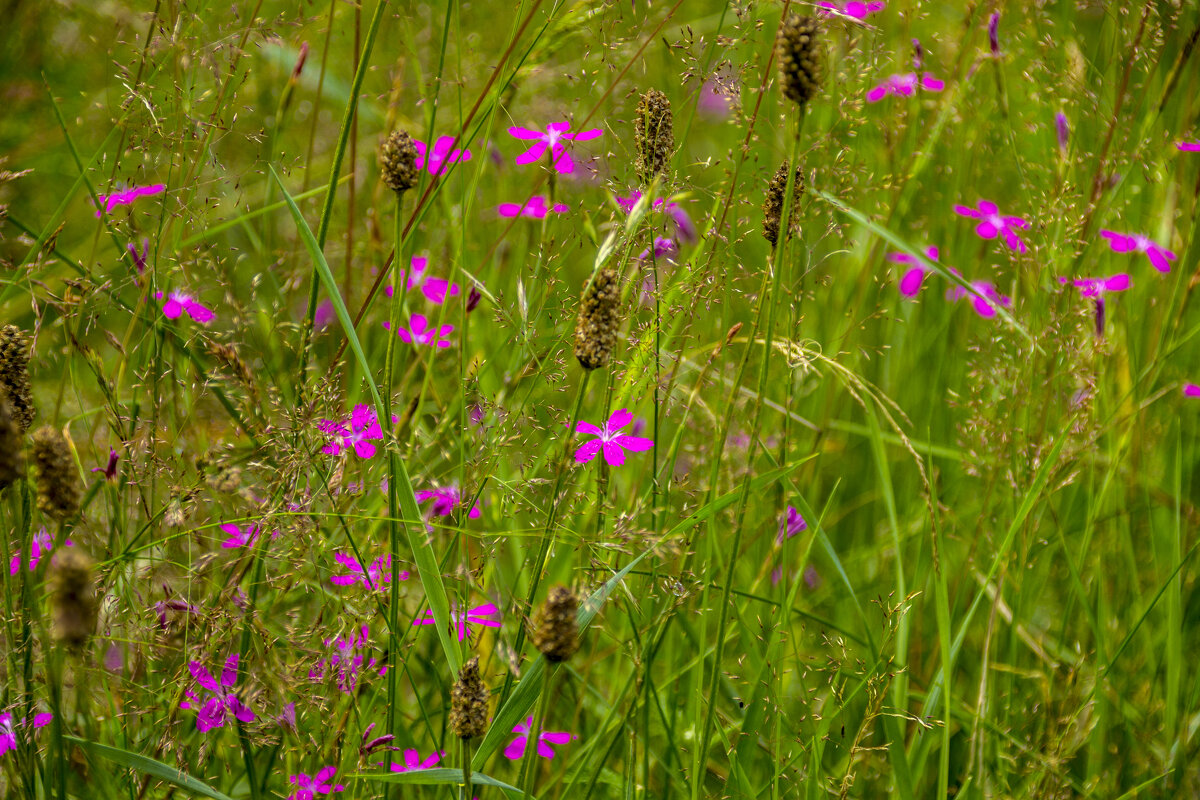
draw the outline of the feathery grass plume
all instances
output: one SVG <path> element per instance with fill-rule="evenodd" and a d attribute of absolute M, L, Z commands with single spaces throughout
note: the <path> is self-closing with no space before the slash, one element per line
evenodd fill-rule
<path fill-rule="evenodd" d="M 67 440 L 61 432 L 50 426 L 42 426 L 33 435 L 33 459 L 36 470 L 38 508 L 53 519 L 61 522 L 73 516 L 79 510 L 80 490 L 78 477 Z"/>
<path fill-rule="evenodd" d="M 53 629 L 54 639 L 73 651 L 81 650 L 94 633 L 97 617 L 92 567 L 93 561 L 77 547 L 61 549 L 55 554 L 51 574 L 52 585 Z"/>
<path fill-rule="evenodd" d="M 783 209 L 788 177 L 789 162 L 784 161 L 777 170 L 769 183 L 763 207 L 763 235 L 773 247 L 777 244 L 778 237 L 782 224 Z M 796 229 L 800 198 L 804 191 L 804 182 L 801 170 L 798 166 L 795 172 L 792 200 L 790 204 L 789 223 L 785 239 L 789 238 Z"/>
<path fill-rule="evenodd" d="M 665 94 L 655 89 L 649 89 L 642 96 L 637 107 L 637 115 L 635 121 L 635 145 L 636 155 L 635 170 L 643 186 L 649 185 L 656 176 L 666 172 L 674 145 L 671 105 Z"/>
<path fill-rule="evenodd" d="M 13 418 L 7 401 L 4 395 L 0 393 L 0 490 L 6 488 L 24 475 L 24 459 L 20 428 Z"/>
<path fill-rule="evenodd" d="M 600 270 L 590 284 L 586 286 L 581 297 L 575 336 L 575 355 L 582 367 L 587 370 L 601 368 L 607 365 L 616 343 L 619 324 L 620 281 L 616 270 L 607 267 Z"/>
<path fill-rule="evenodd" d="M 783 23 L 777 35 L 776 52 L 784 95 L 802 108 L 815 96 L 820 87 L 823 71 L 823 48 L 819 36 L 820 26 L 815 18 L 792 14 Z"/>
<path fill-rule="evenodd" d="M 569 588 L 559 585 L 550 590 L 546 602 L 536 611 L 533 623 L 532 642 L 549 663 L 561 663 L 570 658 L 578 649 L 580 644 L 576 617 L 578 611 L 579 601 L 575 592 Z"/>
<path fill-rule="evenodd" d="M 480 676 L 478 655 L 463 664 L 458 679 L 452 687 L 449 724 L 452 732 L 461 739 L 467 740 L 482 736 L 486 733 L 488 723 L 487 708 L 489 693 Z"/>
<path fill-rule="evenodd" d="M 393 131 L 384 141 L 380 150 L 379 161 L 383 179 L 386 185 L 399 195 L 416 185 L 418 172 L 416 162 L 418 154 L 414 142 L 406 131 Z"/>
<path fill-rule="evenodd" d="M 9 324 L 0 329 L 0 394 L 7 397 L 13 418 L 20 427 L 22 433 L 27 432 L 36 414 L 28 372 L 29 339 L 26 333 L 14 325 Z"/>

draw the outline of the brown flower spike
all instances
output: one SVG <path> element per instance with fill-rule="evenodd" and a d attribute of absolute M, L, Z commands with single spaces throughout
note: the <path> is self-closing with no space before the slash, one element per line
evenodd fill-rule
<path fill-rule="evenodd" d="M 76 547 L 60 549 L 55 555 L 51 575 L 53 590 L 53 634 L 55 639 L 73 651 L 80 651 L 92 636 L 96 625 L 96 606 L 92 568 L 93 562 Z"/>
<path fill-rule="evenodd" d="M 24 475 L 24 458 L 20 428 L 12 416 L 6 397 L 0 393 L 0 490 L 6 488 Z"/>
<path fill-rule="evenodd" d="M 635 119 L 635 145 L 636 155 L 635 170 L 643 186 L 649 185 L 656 176 L 666 172 L 674 145 L 671 105 L 665 94 L 655 89 L 650 89 L 642 95 L 637 108 L 637 115 Z"/>
<path fill-rule="evenodd" d="M 778 61 L 783 94 L 802 108 L 819 92 L 823 71 L 823 49 L 819 34 L 820 28 L 816 19 L 792 13 L 783 23 L 778 33 L 776 43 L 776 57 Z"/>
<path fill-rule="evenodd" d="M 617 339 L 619 324 L 620 283 L 618 273 L 610 268 L 604 268 L 597 273 L 593 281 L 585 289 L 581 297 L 575 336 L 575 355 L 582 367 L 587 370 L 602 368 L 608 364 Z"/>
<path fill-rule="evenodd" d="M 384 141 L 380 150 L 379 161 L 383 179 L 386 185 L 399 195 L 416 185 L 417 175 L 416 159 L 418 155 L 414 142 L 406 131 L 394 131 Z"/>
<path fill-rule="evenodd" d="M 580 644 L 576 619 L 579 603 L 578 598 L 574 591 L 564 586 L 557 586 L 550 590 L 545 604 L 538 609 L 534 616 L 532 639 L 535 646 L 547 661 L 553 664 L 567 661 L 578 649 Z"/>
<path fill-rule="evenodd" d="M 0 331 L 0 394 L 7 398 L 12 416 L 23 434 L 29 429 L 36 414 L 28 372 L 28 361 L 30 345 L 28 335 L 15 325 L 5 325 Z"/>
<path fill-rule="evenodd" d="M 451 692 L 451 708 L 449 722 L 451 730 L 459 739 L 468 740 L 483 736 L 487 729 L 487 707 L 489 694 L 479 674 L 478 656 L 474 656 L 464 664 Z"/>
<path fill-rule="evenodd" d="M 75 515 L 79 509 L 80 495 L 79 481 L 68 443 L 61 432 L 50 426 L 44 426 L 33 433 L 33 460 L 36 472 L 38 508 L 52 519 L 61 522 Z"/>
<path fill-rule="evenodd" d="M 786 160 L 778 169 L 769 183 L 763 207 L 763 235 L 772 246 L 776 246 L 782 223 L 783 207 L 785 198 L 789 164 Z M 789 238 L 796 229 L 800 199 L 804 191 L 804 181 L 801 171 L 798 167 L 795 172 L 792 198 L 789 213 L 790 222 L 787 232 Z"/>

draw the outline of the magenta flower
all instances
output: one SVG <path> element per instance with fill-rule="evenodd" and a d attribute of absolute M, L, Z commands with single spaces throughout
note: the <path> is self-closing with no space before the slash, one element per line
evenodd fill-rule
<path fill-rule="evenodd" d="M 472 156 L 471 152 L 465 149 L 453 148 L 455 137 L 449 136 L 442 136 L 437 139 L 430 153 L 425 142 L 418 140 L 413 140 L 418 156 L 415 162 L 417 169 L 428 169 L 430 174 L 437 175 L 444 173 L 450 165 L 457 162 L 470 160 Z"/>
<path fill-rule="evenodd" d="M 348 554 L 334 554 L 334 560 L 348 570 L 350 574 L 331 575 L 331 582 L 340 586 L 348 586 L 359 582 L 369 590 L 381 589 L 391 581 L 391 555 L 382 556 L 376 559 L 366 568 L 356 559 Z M 407 580 L 409 576 L 409 571 L 401 571 L 398 576 L 400 580 Z"/>
<path fill-rule="evenodd" d="M 699 92 L 698 105 L 699 111 L 708 116 L 720 118 L 727 117 L 734 107 L 733 90 L 725 88 L 717 79 L 709 79 L 704 83 Z"/>
<path fill-rule="evenodd" d="M 679 247 L 675 240 L 662 237 L 656 237 L 653 246 L 653 256 L 655 261 L 665 259 L 674 263 L 674 256 L 679 252 Z M 648 248 L 636 257 L 641 261 L 645 261 L 649 259 L 652 251 Z"/>
<path fill-rule="evenodd" d="M 925 277 L 931 271 L 922 264 L 919 259 L 905 253 L 888 253 L 887 258 L 890 262 L 910 265 L 910 269 L 905 272 L 899 283 L 899 289 L 902 295 L 910 299 L 916 297 L 920 291 Z M 939 254 L 939 249 L 935 246 L 929 246 L 924 252 L 930 261 L 938 262 Z"/>
<path fill-rule="evenodd" d="M 504 756 L 512 761 L 520 760 L 525 754 L 528 743 L 528 734 L 532 726 L 532 714 L 526 718 L 524 723 L 519 724 L 511 730 L 519 735 L 504 749 Z M 537 754 L 551 760 L 555 754 L 548 744 L 565 744 L 578 737 L 566 732 L 543 732 L 538 735 Z"/>
<path fill-rule="evenodd" d="M 202 663 L 190 660 L 188 667 L 196 682 L 211 695 L 199 709 L 197 720 L 197 729 L 203 732 L 225 725 L 227 714 L 231 714 L 240 722 L 249 722 L 255 719 L 254 713 L 239 700 L 232 688 L 237 680 L 239 654 L 235 653 L 228 657 L 222 670 L 219 683 Z M 191 690 L 184 691 L 188 698 L 180 704 L 182 709 L 193 709 L 201 705 L 201 697 Z"/>
<path fill-rule="evenodd" d="M 93 468 L 90 472 L 101 472 L 105 474 L 105 479 L 110 481 L 115 480 L 117 471 L 117 466 L 119 459 L 119 454 L 114 449 L 110 448 L 110 452 L 108 458 L 106 466 Z"/>
<path fill-rule="evenodd" d="M 353 410 L 348 420 L 338 421 L 323 419 L 318 421 L 317 426 L 321 431 L 333 437 L 322 450 L 323 454 L 336 455 L 352 449 L 359 458 L 368 459 L 376 454 L 376 446 L 370 441 L 384 439 L 383 431 L 373 408 L 365 404 L 358 404 Z"/>
<path fill-rule="evenodd" d="M 357 683 L 358 673 L 366 658 L 363 651 L 368 650 L 369 636 L 369 627 L 364 623 L 358 631 L 352 631 L 349 636 L 333 639 L 323 639 L 325 647 L 332 647 L 333 653 L 328 658 L 319 660 L 309 673 L 309 679 L 322 680 L 327 670 L 337 669 L 337 683 L 340 690 L 347 694 L 354 693 Z M 365 663 L 368 669 L 373 669 L 378 662 L 374 657 Z M 386 673 L 386 665 L 378 672 L 381 676 Z"/>
<path fill-rule="evenodd" d="M 472 635 L 469 625 L 478 625 L 495 628 L 501 627 L 500 612 L 495 605 L 490 603 L 470 609 L 465 612 L 452 610 L 450 614 L 450 622 L 456 625 L 458 638 L 460 643 Z M 413 621 L 412 625 L 425 625 L 436 624 L 432 614 L 432 610 L 426 610 L 424 614 Z"/>
<path fill-rule="evenodd" d="M 1105 278 L 1096 278 L 1078 279 L 1070 282 L 1079 289 L 1082 297 L 1093 299 L 1095 310 L 1095 327 L 1097 336 L 1103 336 L 1106 314 L 1106 306 L 1104 296 L 1107 292 L 1117 292 L 1127 290 L 1131 285 L 1130 276 L 1122 273 Z M 1059 281 L 1065 285 L 1070 281 L 1064 277 L 1060 277 Z"/>
<path fill-rule="evenodd" d="M 549 148 L 554 168 L 560 173 L 567 174 L 574 172 L 575 165 L 563 142 L 572 140 L 579 141 L 586 141 L 602 136 L 603 130 L 598 128 L 572 134 L 568 132 L 572 123 L 564 121 L 549 124 L 544 132 L 517 126 L 508 128 L 509 134 L 519 139 L 536 141 L 527 150 L 516 158 L 516 164 L 521 165 L 537 162 Z"/>
<path fill-rule="evenodd" d="M 103 209 L 98 208 L 95 215 L 98 219 L 103 213 L 107 212 L 120 205 L 130 205 L 139 197 L 153 195 L 164 191 L 166 186 L 161 183 L 146 187 L 136 187 L 108 195 L 98 193 L 98 199 L 103 205 Z"/>
<path fill-rule="evenodd" d="M 55 546 L 55 539 L 53 534 L 47 532 L 43 525 L 40 530 L 32 534 L 32 540 L 30 546 L 30 557 L 28 561 L 28 568 L 31 572 L 35 570 L 43 557 L 49 555 Z M 21 559 L 20 554 L 14 554 L 10 561 L 10 574 L 14 575 L 19 572 Z M 73 542 L 68 539 L 63 541 L 63 546 L 73 546 Z"/>
<path fill-rule="evenodd" d="M 404 752 L 404 764 L 390 763 L 389 768 L 391 772 L 405 772 L 419 770 L 429 769 L 436 765 L 444 754 L 444 751 L 434 751 L 425 759 L 421 761 L 418 750 L 413 749 L 406 749 Z"/>
<path fill-rule="evenodd" d="M 314 800 L 318 794 L 330 794 L 344 791 L 345 787 L 340 784 L 333 784 L 332 779 L 337 771 L 337 766 L 326 766 L 318 771 L 313 777 L 303 773 L 289 776 L 289 782 L 297 787 L 297 791 L 287 796 L 286 800 Z"/>
<path fill-rule="evenodd" d="M 981 220 L 976 227 L 976 232 L 981 238 L 992 239 L 1001 234 L 1008 249 L 1024 254 L 1028 248 L 1013 228 L 1029 228 L 1029 223 L 1021 217 L 1000 215 L 995 204 L 986 200 L 980 200 L 978 210 L 962 205 L 954 205 L 954 211 L 959 215 Z"/>
<path fill-rule="evenodd" d="M 1176 259 L 1176 253 L 1159 246 L 1148 238 L 1140 235 L 1123 234 L 1108 230 L 1101 230 L 1101 235 L 1109 239 L 1112 251 L 1122 253 L 1135 251 L 1145 253 L 1154 267 L 1162 273 L 1168 273 L 1171 268 L 1170 262 Z"/>
<path fill-rule="evenodd" d="M 331 300 L 325 298 L 318 306 L 315 311 L 314 318 L 314 328 L 319 329 L 323 329 L 327 327 L 336 320 L 336 312 Z"/>
<path fill-rule="evenodd" d="M 9 712 L 2 712 L 0 716 L 0 755 L 17 748 L 17 742 L 15 731 L 13 715 Z M 52 713 L 38 713 L 33 718 L 33 728 L 41 728 L 48 724 L 54 718 Z"/>
<path fill-rule="evenodd" d="M 1200 385 L 1192 383 L 1185 383 L 1183 387 L 1183 393 L 1185 397 L 1200 397 Z"/>
<path fill-rule="evenodd" d="M 856 0 L 852 0 L 841 4 L 833 2 L 818 2 L 817 6 L 827 13 L 831 10 L 849 17 L 861 20 L 872 14 L 883 10 L 886 6 L 886 2 L 860 2 Z"/>
<path fill-rule="evenodd" d="M 444 302 L 447 296 L 459 295 L 460 289 L 457 284 L 450 284 L 447 280 L 426 275 L 427 257 L 413 257 L 411 261 L 411 269 L 407 281 L 407 290 L 411 291 L 418 288 L 431 303 L 438 305 Z M 385 289 L 387 296 L 391 297 L 394 291 L 392 285 Z M 400 275 L 404 276 L 404 270 L 400 270 Z"/>
<path fill-rule="evenodd" d="M 452 325 L 446 324 L 437 330 L 428 327 L 428 320 L 424 315 L 412 314 L 409 327 L 402 327 L 397 330 L 397 334 L 402 341 L 409 343 L 428 345 L 444 348 L 450 346 L 450 341 L 444 337 L 451 333 L 454 329 Z M 382 326 L 387 330 L 391 329 L 390 323 L 385 321 Z"/>
<path fill-rule="evenodd" d="M 575 452 L 575 460 L 579 463 L 585 463 L 591 460 L 602 451 L 606 463 L 611 466 L 621 466 L 625 460 L 624 450 L 643 451 L 651 449 L 654 444 L 651 439 L 618 433 L 621 429 L 627 427 L 633 420 L 633 415 L 625 409 L 619 409 L 612 414 L 603 429 L 581 420 L 576 423 L 575 432 L 588 434 L 598 437 L 579 446 Z"/>
<path fill-rule="evenodd" d="M 1001 53 L 999 44 L 998 29 L 1000 14 L 997 10 L 990 17 L 988 27 L 988 33 L 990 50 L 993 57 L 999 57 Z"/>
<path fill-rule="evenodd" d="M 944 87 L 944 82 L 935 78 L 927 72 L 918 77 L 917 73 L 895 74 L 891 75 L 882 83 L 871 89 L 866 96 L 867 101 L 874 103 L 889 95 L 904 96 L 911 96 L 918 86 L 925 91 L 941 91 Z"/>
<path fill-rule="evenodd" d="M 558 203 L 551 207 L 547 206 L 546 198 L 541 195 L 535 195 L 523 203 L 501 203 L 496 209 L 501 216 L 511 218 L 520 216 L 535 219 L 543 219 L 551 212 L 562 214 L 570 209 L 566 204 Z"/>
<path fill-rule="evenodd" d="M 955 286 L 947 292 L 946 297 L 948 301 L 954 302 L 965 297 L 970 297 L 975 310 L 981 317 L 988 318 L 994 317 L 996 313 L 996 304 L 1008 308 L 1011 304 L 1011 298 L 999 294 L 992 283 L 984 281 L 977 281 L 970 284 L 977 294 L 971 292 L 960 286 Z M 958 271 L 951 268 L 951 272 L 962 277 Z"/>
<path fill-rule="evenodd" d="M 1060 156 L 1066 158 L 1068 150 L 1070 128 L 1068 118 L 1061 112 L 1055 113 L 1055 121 L 1056 135 Z"/>
<path fill-rule="evenodd" d="M 429 511 L 435 515 L 445 517 L 452 516 L 456 507 L 463 503 L 462 493 L 456 485 L 442 488 L 437 488 L 430 490 L 423 490 L 415 493 L 415 499 L 419 504 L 429 499 L 435 500 Z M 468 518 L 473 519 L 480 518 L 481 512 L 477 503 L 468 513 Z"/>
<path fill-rule="evenodd" d="M 132 242 L 127 244 L 127 249 L 130 254 L 139 275 L 143 275 L 147 266 L 148 250 L 148 238 L 144 238 L 140 255 L 135 245 Z"/>
<path fill-rule="evenodd" d="M 1200 152 L 1200 141 L 1192 142 L 1181 141 L 1177 143 L 1177 149 L 1184 152 Z"/>
<path fill-rule="evenodd" d="M 172 291 L 163 306 L 162 311 L 165 317 L 169 319 L 176 319 L 185 313 L 198 323 L 207 324 L 215 318 L 215 313 L 185 293 Z M 158 291 L 155 295 L 155 299 L 163 299 L 164 294 Z"/>
<path fill-rule="evenodd" d="M 776 543 L 780 545 L 784 542 L 785 538 L 790 539 L 798 533 L 807 529 L 807 523 L 800 514 L 792 505 L 787 506 L 786 514 L 780 517 Z"/>
<path fill-rule="evenodd" d="M 262 531 L 261 527 L 256 524 L 249 524 L 243 528 L 233 523 L 224 523 L 219 526 L 222 531 L 230 536 L 221 543 L 223 549 L 234 549 L 244 547 L 251 547 L 257 543 Z M 278 531 L 272 532 L 272 538 L 278 535 Z"/>
<path fill-rule="evenodd" d="M 694 223 L 684 209 L 678 203 L 661 198 L 653 202 L 652 210 L 665 210 L 674 223 L 676 236 L 686 245 L 693 245 L 699 240 L 698 231 Z M 631 212 L 634 207 L 643 195 L 641 191 L 634 189 L 628 197 L 617 197 L 616 200 L 619 206 L 627 213 Z"/>

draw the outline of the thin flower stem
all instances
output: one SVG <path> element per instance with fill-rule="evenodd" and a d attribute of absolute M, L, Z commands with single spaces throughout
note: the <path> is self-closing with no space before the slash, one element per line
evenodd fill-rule
<path fill-rule="evenodd" d="M 395 664 L 399 650 L 398 622 L 399 604 L 399 571 L 400 531 L 398 523 L 401 514 L 397 486 L 397 446 L 392 419 L 392 403 L 395 377 L 394 362 L 401 307 L 405 299 L 408 277 L 398 266 L 403 263 L 402 193 L 397 193 L 393 232 L 395 258 L 392 263 L 393 291 L 390 307 L 390 327 L 385 355 L 382 427 L 385 433 L 385 441 L 388 454 L 389 549 L 391 576 L 388 618 L 389 657 L 392 661 L 392 668 L 388 670 L 388 699 L 386 729 L 389 734 L 397 735 L 396 711 L 399 688 L 399 671 Z"/>

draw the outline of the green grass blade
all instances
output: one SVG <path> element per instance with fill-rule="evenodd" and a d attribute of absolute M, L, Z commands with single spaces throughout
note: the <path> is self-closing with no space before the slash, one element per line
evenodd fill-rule
<path fill-rule="evenodd" d="M 63 735 L 65 740 L 78 744 L 94 756 L 107 759 L 121 765 L 143 772 L 195 795 L 220 800 L 233 800 L 230 797 L 214 789 L 205 783 L 186 774 L 164 763 L 136 753 L 68 735 Z"/>

